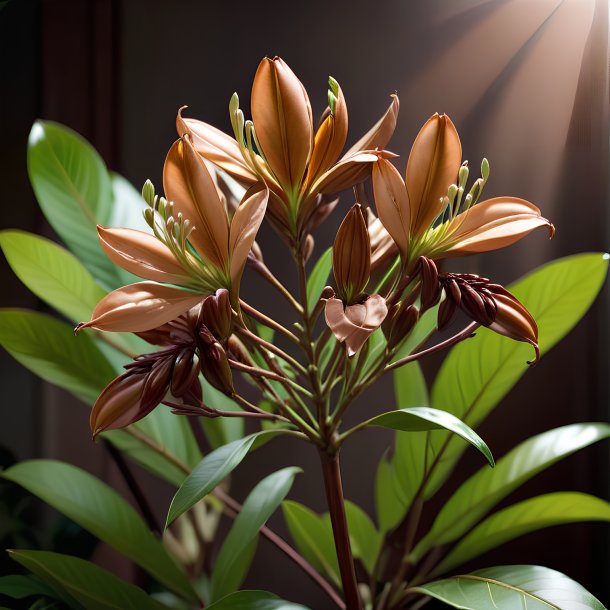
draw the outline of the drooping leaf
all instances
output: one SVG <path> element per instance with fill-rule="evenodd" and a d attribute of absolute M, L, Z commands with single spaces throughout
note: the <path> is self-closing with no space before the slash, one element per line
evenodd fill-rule
<path fill-rule="evenodd" d="M 559 572 L 542 566 L 515 565 L 489 568 L 467 574 L 428 583 L 410 590 L 431 596 L 453 607 L 465 610 L 488 610 L 492 608 L 500 610 L 512 610 L 519 608 L 530 610 L 606 610 L 603 604 L 576 582 Z"/>
<path fill-rule="evenodd" d="M 610 503 L 590 495 L 576 492 L 557 492 L 534 497 L 510 506 L 488 517 L 460 540 L 435 570 L 435 574 L 443 574 L 473 558 L 516 538 L 537 530 L 552 526 L 569 523 L 588 521 L 601 521 L 610 522 Z"/>
<path fill-rule="evenodd" d="M 130 504 L 104 483 L 83 470 L 71 465 L 52 460 L 29 460 L 17 464 L 1 473 L 2 477 L 20 485 L 97 537 L 111 546 L 139 565 L 167 587 L 189 598 L 194 599 L 194 593 L 184 573 L 169 555 L 159 539 L 154 536 Z"/>
<path fill-rule="evenodd" d="M 23 599 L 32 596 L 45 596 L 54 597 L 54 591 L 36 577 L 29 575 L 14 575 L 0 576 L 0 595 L 6 596 L 15 599 Z"/>
<path fill-rule="evenodd" d="M 332 248 L 328 248 L 320 257 L 314 266 L 307 281 L 307 295 L 308 311 L 312 311 L 318 302 L 323 288 L 327 285 L 332 266 Z"/>
<path fill-rule="evenodd" d="M 75 256 L 60 246 L 45 238 L 22 231 L 14 230 L 8 230 L 0 232 L 0 245 L 11 268 L 28 289 L 41 299 L 74 322 L 88 320 L 97 302 L 107 294 L 95 281 L 91 275 Z"/>
<path fill-rule="evenodd" d="M 388 428 L 396 430 L 413 432 L 426 431 L 437 429 L 444 429 L 454 433 L 464 439 L 484 455 L 490 465 L 494 467 L 494 459 L 488 446 L 476 432 L 452 414 L 442 410 L 425 407 L 413 407 L 384 413 L 369 420 L 368 425 Z"/>
<path fill-rule="evenodd" d="M 563 458 L 593 443 L 610 437 L 610 425 L 602 423 L 590 423 L 569 425 L 548 431 L 530 438 L 520 444 L 499 460 L 494 470 L 481 469 L 466 481 L 441 508 L 430 530 L 418 544 L 411 555 L 415 558 L 419 558 L 434 545 L 450 542 L 462 535 L 474 525 L 494 506 L 514 490 L 534 476 Z"/>
<path fill-rule="evenodd" d="M 373 573 L 377 556 L 379 552 L 382 540 L 380 533 L 378 532 L 369 516 L 357 505 L 349 501 L 345 501 L 345 509 L 352 551 L 354 558 L 360 559 L 369 574 Z"/>
<path fill-rule="evenodd" d="M 248 590 L 243 590 L 228 595 L 207 607 L 208 610 L 306 610 L 310 610 L 302 605 L 282 600 L 275 595 L 264 591 Z"/>
<path fill-rule="evenodd" d="M 8 552 L 12 558 L 44 581 L 65 600 L 70 600 L 72 608 L 85 608 L 89 610 L 167 610 L 167 607 L 147 596 L 143 590 L 120 579 L 111 573 L 83 559 L 57 553 L 42 551 L 13 550 Z"/>
<path fill-rule="evenodd" d="M 298 550 L 318 571 L 325 572 L 335 584 L 340 585 L 339 568 L 330 520 L 318 515 L 305 506 L 297 502 L 287 500 L 282 503 L 282 511 L 291 536 Z"/>
<path fill-rule="evenodd" d="M 526 344 L 508 339 L 482 327 L 474 337 L 455 346 L 445 360 L 432 388 L 432 406 L 448 409 L 471 427 L 476 427 L 511 389 L 528 368 L 527 362 L 532 356 L 532 348 Z M 540 349 L 543 356 L 571 330 L 587 311 L 597 295 L 606 277 L 608 265 L 608 255 L 598 253 L 571 256 L 554 261 L 541 267 L 509 287 L 510 291 L 528 308 L 538 324 Z M 430 445 L 435 454 L 447 443 L 427 488 L 429 497 L 442 484 L 465 449 L 464 443 L 442 431 L 429 434 Z"/>
<path fill-rule="evenodd" d="M 236 564 L 244 550 L 258 535 L 260 529 L 279 506 L 288 493 L 297 473 L 301 472 L 300 468 L 289 467 L 276 472 L 262 479 L 254 488 L 245 500 L 243 507 L 236 519 L 217 556 L 211 581 L 211 596 L 212 602 L 218 600 L 237 589 L 246 575 L 249 565 L 240 564 L 236 570 Z"/>

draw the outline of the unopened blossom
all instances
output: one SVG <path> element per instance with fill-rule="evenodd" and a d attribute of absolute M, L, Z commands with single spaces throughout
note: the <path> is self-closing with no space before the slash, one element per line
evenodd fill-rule
<path fill-rule="evenodd" d="M 322 220 L 335 203 L 331 196 L 364 180 L 370 175 L 372 163 L 390 154 L 383 151 L 395 128 L 398 111 L 398 98 L 394 95 L 387 111 L 377 124 L 343 155 L 348 129 L 348 113 L 342 90 L 335 79 L 329 78 L 328 108 L 318 129 L 314 131 L 311 104 L 302 84 L 282 58 L 262 59 L 255 76 L 251 96 L 252 121 L 245 121 L 236 93 L 231 100 L 230 112 L 234 138 L 203 122 L 178 115 L 177 128 L 180 135 L 189 134 L 197 151 L 204 157 L 224 170 L 236 180 L 247 187 L 261 180 L 270 188 L 269 218 L 281 231 L 297 241 L 314 225 Z"/>

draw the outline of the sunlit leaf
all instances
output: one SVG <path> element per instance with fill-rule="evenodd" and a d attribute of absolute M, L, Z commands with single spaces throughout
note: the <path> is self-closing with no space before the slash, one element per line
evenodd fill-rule
<path fill-rule="evenodd" d="M 320 295 L 324 287 L 328 284 L 328 280 L 332 266 L 332 248 L 328 248 L 320 257 L 314 266 L 307 281 L 307 292 L 308 310 L 311 312 L 319 301 Z"/>

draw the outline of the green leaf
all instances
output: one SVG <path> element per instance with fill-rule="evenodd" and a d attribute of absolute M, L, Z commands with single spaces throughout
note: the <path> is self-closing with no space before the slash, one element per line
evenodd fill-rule
<path fill-rule="evenodd" d="M 528 439 L 520 444 L 499 460 L 493 471 L 483 468 L 468 479 L 441 508 L 429 532 L 418 544 L 412 554 L 413 558 L 420 558 L 431 546 L 450 542 L 462 535 L 481 519 L 493 506 L 532 477 L 561 459 L 593 443 L 610 437 L 610 425 L 602 423 L 584 423 L 570 425 L 551 430 Z"/>
<path fill-rule="evenodd" d="M 425 407 L 413 407 L 384 413 L 369 420 L 368 425 L 388 428 L 405 431 L 426 431 L 436 429 L 444 429 L 454 433 L 465 440 L 482 453 L 492 468 L 494 464 L 494 459 L 488 446 L 476 432 L 452 414 L 442 410 Z"/>
<path fill-rule="evenodd" d="M 260 529 L 275 511 L 287 495 L 297 473 L 302 472 L 300 468 L 290 467 L 278 471 L 266 477 L 259 482 L 245 500 L 244 504 L 222 546 L 216 560 L 211 581 L 211 600 L 215 601 L 232 592 L 238 588 L 249 569 L 249 565 L 240 565 L 238 570 L 235 570 L 235 563 L 248 545 L 257 537 Z"/>
<path fill-rule="evenodd" d="M 360 559 L 369 574 L 373 573 L 377 556 L 381 547 L 382 537 L 375 527 L 369 516 L 357 505 L 349 501 L 345 501 L 345 509 L 352 551 L 354 558 Z"/>
<path fill-rule="evenodd" d="M 244 437 L 245 433 L 245 423 L 243 418 L 235 417 L 218 417 L 216 418 L 200 418 L 203 429 L 210 444 L 214 449 L 226 444 Z M 208 406 L 221 410 L 230 411 L 241 410 L 235 401 L 212 386 L 204 379 L 202 379 L 202 391 L 205 402 Z"/>
<path fill-rule="evenodd" d="M 166 528 L 178 517 L 207 495 L 240 464 L 258 437 L 265 434 L 273 434 L 273 432 L 262 431 L 234 441 L 215 450 L 203 458 L 186 479 L 173 497 L 166 520 Z"/>
<path fill-rule="evenodd" d="M 531 498 L 508 507 L 490 516 L 471 531 L 456 545 L 435 570 L 433 574 L 442 574 L 469 560 L 520 536 L 544 528 L 562 524 L 587 521 L 601 521 L 610 522 L 610 503 L 593 496 L 575 492 L 557 492 Z"/>
<path fill-rule="evenodd" d="M 108 225 L 114 227 L 123 227 L 151 233 L 151 229 L 145 221 L 143 212 L 148 206 L 142 197 L 141 193 L 127 180 L 122 176 L 111 171 L 110 176 L 113 202 L 110 219 Z"/>
<path fill-rule="evenodd" d="M 512 610 L 516 608 L 531 610 L 586 610 L 606 610 L 602 604 L 579 584 L 561 573 L 545 567 L 522 565 L 491 567 L 475 572 L 421 585 L 409 590 L 431 596 L 456 608 L 467 610 L 488 610 L 492 608 L 500 610 Z"/>
<path fill-rule="evenodd" d="M 414 361 L 394 371 L 393 377 L 396 402 L 399 408 L 426 407 L 430 404 L 427 385 L 422 371 L 418 362 Z"/>
<path fill-rule="evenodd" d="M 74 466 L 52 460 L 32 460 L 19 463 L 1 473 L 2 477 L 20 485 L 97 537 L 111 546 L 142 567 L 163 584 L 187 597 L 197 599 L 185 575 L 169 555 L 160 541 L 149 530 L 139 515 L 118 493 L 88 473 Z"/>
<path fill-rule="evenodd" d="M 95 281 L 91 275 L 75 256 L 60 246 L 47 239 L 23 231 L 7 230 L 0 233 L 0 245 L 11 268 L 28 289 L 41 299 L 74 322 L 87 321 L 97 303 L 106 293 Z"/>
<path fill-rule="evenodd" d="M 29 575 L 9 575 L 7 576 L 0 576 L 0 594 L 15 599 L 23 599 L 32 596 L 45 596 L 54 597 L 53 591 L 37 578 Z"/>
<path fill-rule="evenodd" d="M 83 607 L 89 610 L 166 610 L 168 608 L 148 596 L 143 590 L 120 579 L 109 572 L 85 560 L 57 553 L 42 551 L 12 550 L 8 552 L 12 558 L 44 581 L 64 599 L 71 600 L 70 607 L 79 608 Z"/>
<path fill-rule="evenodd" d="M 248 590 L 243 590 L 231 594 L 208 606 L 206 610 L 305 610 L 309 610 L 304 606 L 279 599 L 276 595 L 264 591 Z"/>
<path fill-rule="evenodd" d="M 72 251 L 79 256 L 87 268 L 106 288 L 111 289 L 120 285 L 120 276 L 115 266 L 104 254 L 99 244 L 96 224 L 107 226 L 110 220 L 113 198 L 111 181 L 107 170 L 101 158 L 89 143 L 73 131 L 59 124 L 46 121 L 38 121 L 33 124 L 28 143 L 28 169 L 31 183 L 41 208 L 52 227 Z"/>
<path fill-rule="evenodd" d="M 307 297 L 308 311 L 310 312 L 314 309 L 318 302 L 322 291 L 327 284 L 332 266 L 332 248 L 328 248 L 320 257 L 314 266 L 311 273 L 308 278 L 307 283 Z"/>
<path fill-rule="evenodd" d="M 401 484 L 398 479 L 393 463 L 388 461 L 385 455 L 383 455 L 378 465 L 375 482 L 375 504 L 376 512 L 380 533 L 384 534 L 397 525 L 405 513 L 408 503 L 398 489 Z M 402 434 L 398 432 L 397 437 Z"/>
<path fill-rule="evenodd" d="M 529 345 L 503 337 L 485 328 L 480 328 L 475 337 L 454 347 L 445 360 L 432 389 L 432 406 L 448 409 L 471 427 L 476 427 L 490 412 L 528 369 L 526 362 L 532 358 L 532 349 Z M 540 350 L 543 355 L 571 330 L 587 311 L 597 295 L 607 275 L 608 256 L 600 253 L 588 253 L 563 258 L 543 266 L 509 287 L 530 311 L 538 324 Z M 444 432 L 430 433 L 430 444 L 436 454 L 446 442 L 446 448 L 428 486 L 428 498 L 439 487 L 452 470 L 465 448 L 463 443 Z"/>
<path fill-rule="evenodd" d="M 297 502 L 287 500 L 282 503 L 282 510 L 289 531 L 299 551 L 318 571 L 325 572 L 334 583 L 340 586 L 339 568 L 330 520 L 318 515 L 305 506 Z"/>
<path fill-rule="evenodd" d="M 43 379 L 69 391 L 91 405 L 97 398 L 102 389 L 115 377 L 115 372 L 91 338 L 84 332 L 75 337 L 70 325 L 59 321 L 47 315 L 25 310 L 3 309 L 0 312 L 0 343 L 17 361 Z"/>

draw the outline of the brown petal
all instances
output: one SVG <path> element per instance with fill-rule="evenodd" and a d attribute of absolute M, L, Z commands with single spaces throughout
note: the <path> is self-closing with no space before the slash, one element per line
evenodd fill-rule
<path fill-rule="evenodd" d="M 156 328 L 177 317 L 201 301 L 202 295 L 151 282 L 140 282 L 125 286 L 109 293 L 97 305 L 92 313 L 91 320 L 77 327 L 77 331 L 83 328 L 91 327 L 100 330 L 116 332 L 141 332 Z"/>
<path fill-rule="evenodd" d="M 455 256 L 487 251 L 502 248 L 514 243 L 538 227 L 547 226 L 551 238 L 554 233 L 554 227 L 549 221 L 542 217 L 538 208 L 528 201 L 519 198 L 509 197 L 499 197 L 481 202 L 456 217 L 451 224 L 456 228 L 449 239 L 454 243 L 447 251 L 448 255 Z"/>
<path fill-rule="evenodd" d="M 370 173 L 372 164 L 378 160 L 379 156 L 376 152 L 359 152 L 345 156 L 318 179 L 311 187 L 311 192 L 331 195 L 349 188 L 366 180 Z"/>
<path fill-rule="evenodd" d="M 101 246 L 110 260 L 119 266 L 136 275 L 150 280 L 181 285 L 188 283 L 189 277 L 184 272 L 178 261 L 169 248 L 162 243 L 154 236 L 144 232 L 126 228 L 104 228 L 98 225 L 97 229 Z"/>
<path fill-rule="evenodd" d="M 264 185 L 260 183 L 250 188 L 246 193 L 231 220 L 229 249 L 230 255 L 230 268 L 231 284 L 234 292 L 238 294 L 239 284 L 248 255 L 254 243 L 258 231 L 264 217 L 269 197 L 269 189 Z"/>
<path fill-rule="evenodd" d="M 378 295 L 373 295 L 362 304 L 349 305 L 344 309 L 343 303 L 340 299 L 332 298 L 327 300 L 325 308 L 325 316 L 327 324 L 339 342 L 345 342 L 350 358 L 357 353 L 372 333 L 381 325 L 387 314 L 387 307 L 384 299 Z"/>
<path fill-rule="evenodd" d="M 174 203 L 176 209 L 192 222 L 195 228 L 190 235 L 189 239 L 202 257 L 210 264 L 223 271 L 228 269 L 228 238 L 229 228 L 226 210 L 220 198 L 213 180 L 203 160 L 197 153 L 188 139 L 183 137 L 172 145 L 166 159 L 164 167 L 163 180 L 166 197 Z"/>
<path fill-rule="evenodd" d="M 367 133 L 346 152 L 346 157 L 358 151 L 367 150 L 382 149 L 386 146 L 393 134 L 396 126 L 399 108 L 399 100 L 397 94 L 391 94 L 392 101 L 388 109 L 384 115 L 371 130 Z"/>
<path fill-rule="evenodd" d="M 398 247 L 402 258 L 406 260 L 408 253 L 410 226 L 410 202 L 405 185 L 399 173 L 393 165 L 385 159 L 381 159 L 373 166 L 373 188 L 377 212 L 380 220 Z"/>
<path fill-rule="evenodd" d="M 251 100 L 251 111 L 256 132 L 265 158 L 283 188 L 289 192 L 300 184 L 313 148 L 313 123 L 310 102 L 303 86 L 293 72 L 282 59 L 276 57 L 273 59 L 265 58 L 260 63 L 254 79 Z"/>
<path fill-rule="evenodd" d="M 386 263 L 390 258 L 394 258 L 398 252 L 397 247 L 394 241 L 379 219 L 375 215 L 371 209 L 367 207 L 367 222 L 368 230 L 371 242 L 371 271 L 374 272 Z"/>
<path fill-rule="evenodd" d="M 338 291 L 343 301 L 349 304 L 352 300 L 362 293 L 368 283 L 370 274 L 371 248 L 366 222 L 360 204 L 355 204 L 348 213 L 338 229 L 332 249 L 332 259 L 333 271 Z"/>
<path fill-rule="evenodd" d="M 415 140 L 408 159 L 406 174 L 406 185 L 410 202 L 411 226 L 412 236 L 417 237 L 429 228 L 442 210 L 442 199 L 447 193 L 449 186 L 456 181 L 461 163 L 461 145 L 457 131 L 448 116 L 435 114 L 424 125 Z"/>
<path fill-rule="evenodd" d="M 180 138 L 185 134 L 189 134 L 195 149 L 202 156 L 221 168 L 243 185 L 249 186 L 255 183 L 258 178 L 245 163 L 239 146 L 236 140 L 218 129 L 204 122 L 190 118 L 184 118 L 180 115 L 184 107 L 179 110 L 176 120 L 176 126 Z"/>
<path fill-rule="evenodd" d="M 214 295 L 209 296 L 203 301 L 201 309 L 201 320 L 219 342 L 223 342 L 228 338 L 231 333 L 232 325 L 232 310 L 229 295 L 229 291 L 225 289 L 218 289 Z"/>
<path fill-rule="evenodd" d="M 213 387 L 226 394 L 230 395 L 234 393 L 232 373 L 225 350 L 218 342 L 214 342 L 201 351 L 202 363 L 202 370 L 206 379 Z"/>
<path fill-rule="evenodd" d="M 196 380 L 200 370 L 199 363 L 199 359 L 192 348 L 184 348 L 176 357 L 172 374 L 170 390 L 173 396 L 177 397 L 181 397 L 190 392 L 193 385 Z"/>

